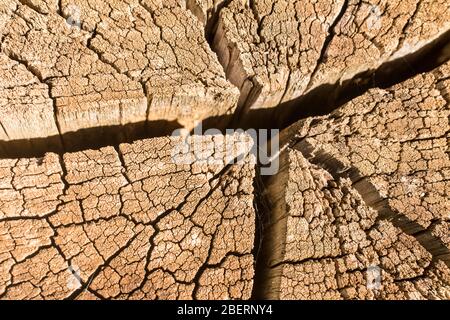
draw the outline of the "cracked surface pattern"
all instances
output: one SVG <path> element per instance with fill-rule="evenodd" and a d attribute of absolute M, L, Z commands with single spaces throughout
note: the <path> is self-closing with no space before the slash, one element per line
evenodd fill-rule
<path fill-rule="evenodd" d="M 0 51 L 0 90 L 2 94 L 0 101 L 0 118 L 2 119 L 0 128 L 0 140 L 7 140 L 11 138 L 21 139 L 31 137 L 43 137 L 57 135 L 58 131 L 54 118 L 52 101 L 49 95 L 49 91 L 48 86 L 40 82 L 38 78 L 28 71 L 27 68 L 18 62 L 11 59 Z"/>
<path fill-rule="evenodd" d="M 383 63 L 397 57 L 413 52 L 440 35 L 450 27 L 450 4 L 446 1 L 417 0 L 413 1 L 381 1 L 375 0 L 365 1 L 351 0 L 307 2 L 303 1 L 233 0 L 220 11 L 219 21 L 213 44 L 221 62 L 225 67 L 228 77 L 241 91 L 239 106 L 245 110 L 276 107 L 280 103 L 289 101 L 320 85 L 337 83 L 351 78 L 358 73 L 377 68 Z"/>
<path fill-rule="evenodd" d="M 117 149 L 111 147 L 65 154 L 60 158 L 51 152 L 41 159 L 0 160 L 0 168 L 5 177 L 1 179 L 0 208 L 0 297 L 4 299 L 60 299 L 64 298 L 153 299 L 247 299 L 251 295 L 254 270 L 253 246 L 255 227 L 255 213 L 253 207 L 254 158 L 250 155 L 251 139 L 244 135 L 188 138 L 186 146 L 197 146 L 208 161 L 172 162 L 173 147 L 180 145 L 180 154 L 189 156 L 182 138 L 159 138 L 139 141 L 132 144 L 123 144 Z M 234 157 L 225 152 L 225 145 L 232 147 Z M 240 162 L 231 162 L 239 156 Z M 155 179 L 161 182 L 155 186 Z"/>
<path fill-rule="evenodd" d="M 65 15 L 70 17 L 71 8 L 79 8 L 82 28 L 93 33 L 88 47 L 98 53 L 102 60 L 113 66 L 118 72 L 142 83 L 149 101 L 148 120 L 177 120 L 188 127 L 192 127 L 197 120 L 202 120 L 208 117 L 226 114 L 234 111 L 239 91 L 226 81 L 223 70 L 206 42 L 201 26 L 190 12 L 174 1 L 167 2 L 144 0 L 113 1 L 100 5 L 97 1 L 87 0 L 63 0 L 62 4 Z"/>
<path fill-rule="evenodd" d="M 444 0 L 118 0 L 0 0 L 0 299 L 362 299 L 450 299 L 450 1 Z"/>
<path fill-rule="evenodd" d="M 364 178 L 374 185 L 379 196 L 388 200 L 389 207 L 405 215 L 410 219 L 426 229 L 434 220 L 448 220 L 450 209 L 448 201 L 449 187 L 448 182 L 450 161 L 448 153 L 449 125 L 449 87 L 450 64 L 447 63 L 431 72 L 414 77 L 402 83 L 386 89 L 372 89 L 368 93 L 353 100 L 329 116 L 312 118 L 300 123 L 298 137 L 304 137 L 303 144 L 310 145 L 311 155 L 319 161 L 326 162 L 328 156 L 337 160 L 339 166 L 338 170 L 350 172 L 354 180 Z"/>
<path fill-rule="evenodd" d="M 63 18 L 53 12 L 45 15 L 39 13 L 27 6 L 14 3 L 15 7 L 14 11 L 6 11 L 8 15 L 0 32 L 2 37 L 1 50 L 10 58 L 22 64 L 44 84 L 48 87 L 48 94 L 53 100 L 55 119 L 51 118 L 60 127 L 60 133 L 64 133 L 97 126 L 102 126 L 145 120 L 146 101 L 140 85 L 115 71 L 112 67 L 100 60 L 95 52 L 87 48 L 88 34 L 70 27 Z M 129 108 L 129 112 L 122 111 Z M 8 118 L 1 120 L 7 122 Z M 25 105 L 30 108 L 29 104 Z"/>
<path fill-rule="evenodd" d="M 287 171 L 277 176 L 269 186 L 268 191 L 274 204 L 274 220 L 267 231 L 267 238 L 280 238 L 273 244 L 269 244 L 272 253 L 267 262 L 267 296 L 276 299 L 356 299 L 415 298 L 448 298 L 450 284 L 448 280 L 448 267 L 432 259 L 432 255 L 412 236 L 406 234 L 387 219 L 382 219 L 376 210 L 365 203 L 364 199 L 358 192 L 349 178 L 335 178 L 327 171 L 311 163 L 298 150 L 292 149 L 285 152 Z M 381 280 L 379 285 L 370 286 L 373 274 L 378 275 Z M 440 268 L 443 275 L 431 277 L 427 274 Z M 402 287 L 409 283 L 408 290 Z"/>
<path fill-rule="evenodd" d="M 372 89 L 327 116 L 305 119 L 285 130 L 284 137 L 290 144 L 282 156 L 283 170 L 270 181 L 268 192 L 274 209 L 273 222 L 268 232 L 273 237 L 280 238 L 267 261 L 269 292 L 280 292 L 278 298 L 305 299 L 338 299 L 343 298 L 374 299 L 449 299 L 450 291 L 449 200 L 448 168 L 450 164 L 448 153 L 449 125 L 449 63 L 431 72 L 419 75 L 387 89 Z M 380 276 L 380 286 L 367 286 L 375 270 Z"/>
<path fill-rule="evenodd" d="M 190 129 L 199 120 L 229 113 L 234 110 L 239 93 L 225 78 L 223 70 L 206 42 L 201 24 L 186 8 L 174 2 L 142 1 L 117 1 L 100 4 L 96 1 L 60 1 L 59 7 L 52 1 L 22 1 L 8 0 L 1 3 L 0 10 L 2 23 L 0 31 L 1 45 L 1 68 L 6 70 L 16 63 L 19 72 L 25 74 L 16 81 L 23 80 L 16 85 L 28 86 L 35 82 L 36 97 L 31 100 L 22 99 L 19 91 L 13 91 L 6 97 L 18 106 L 13 110 L 29 109 L 30 117 L 40 118 L 36 122 L 37 129 L 21 133 L 20 124 L 12 112 L 2 109 L 2 141 L 56 135 L 55 125 L 61 134 L 96 127 L 128 124 L 156 120 L 177 121 Z M 1 79 L 1 87 L 11 85 L 8 78 Z M 25 77 L 26 70 L 31 74 Z M 10 109 L 13 103 L 7 102 Z"/>

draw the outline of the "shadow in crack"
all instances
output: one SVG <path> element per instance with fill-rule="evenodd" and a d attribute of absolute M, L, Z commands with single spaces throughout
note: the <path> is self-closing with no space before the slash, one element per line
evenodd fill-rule
<path fill-rule="evenodd" d="M 271 109 L 261 109 L 251 110 L 231 127 L 233 128 L 248 129 L 284 129 L 296 122 L 307 117 L 325 115 L 337 109 L 347 102 L 361 95 L 371 88 L 386 88 L 406 80 L 418 74 L 430 71 L 444 63 L 450 59 L 450 30 L 419 50 L 400 58 L 385 63 L 375 70 L 366 71 L 342 83 L 324 84 L 312 90 L 300 97 Z M 0 158 L 13 157 L 41 157 L 47 152 L 73 152 L 85 149 L 97 148 L 136 140 L 170 135 L 176 129 L 182 128 L 177 121 L 161 121 L 143 122 L 132 124 L 90 128 L 64 134 L 60 137 L 56 136 L 41 138 L 7 141 L 0 141 Z M 235 115 L 224 115 L 205 119 L 202 123 L 203 131 L 213 128 L 219 129 L 223 134 L 233 120 Z"/>
<path fill-rule="evenodd" d="M 228 7 L 233 0 L 214 1 L 214 5 L 206 12 L 206 16 L 204 16 L 203 8 L 198 1 L 194 0 L 187 0 L 186 5 L 187 9 L 191 11 L 204 25 L 205 33 L 206 38 L 212 49 L 211 43 L 212 44 L 215 32 L 217 28 L 218 23 L 221 10 Z"/>
<path fill-rule="evenodd" d="M 433 223 L 426 228 L 421 225 L 404 214 L 393 209 L 390 205 L 388 199 L 380 194 L 379 190 L 368 178 L 364 176 L 353 166 L 347 166 L 337 158 L 320 148 L 315 147 L 305 140 L 302 140 L 292 147 L 301 152 L 305 158 L 312 163 L 326 170 L 337 180 L 342 177 L 350 179 L 354 187 L 358 192 L 366 204 L 378 212 L 377 221 L 383 220 L 387 220 L 407 234 L 415 238 L 433 257 L 433 259 L 441 259 L 450 268 L 450 250 L 439 238 L 433 235 L 432 230 Z"/>
<path fill-rule="evenodd" d="M 174 130 L 181 128 L 177 121 L 164 121 L 160 121 L 142 122 L 124 125 L 108 126 L 83 129 L 77 131 L 49 137 L 7 141 L 0 141 L 0 158 L 38 157 L 39 158 L 43 156 L 48 152 L 54 152 L 58 153 L 69 152 L 75 152 L 88 149 L 96 149 L 107 146 L 116 145 L 123 143 L 130 143 L 136 140 L 148 138 L 166 136 L 171 135 Z"/>
<path fill-rule="evenodd" d="M 407 55 L 384 63 L 377 69 L 365 71 L 342 83 L 326 84 L 321 85 L 313 89 L 299 98 L 283 103 L 276 107 L 266 111 L 266 114 L 260 114 L 261 118 L 257 117 L 251 112 L 245 116 L 240 125 L 246 127 L 253 127 L 258 122 L 263 123 L 272 128 L 283 129 L 301 119 L 311 116 L 318 116 L 327 114 L 353 99 L 361 95 L 371 88 L 387 88 L 404 81 L 418 74 L 431 71 L 450 59 L 450 30 L 415 52 Z"/>

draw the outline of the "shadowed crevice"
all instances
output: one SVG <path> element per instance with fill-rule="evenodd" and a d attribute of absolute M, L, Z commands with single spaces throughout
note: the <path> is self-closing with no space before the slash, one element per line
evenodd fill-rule
<path fill-rule="evenodd" d="M 254 180 L 254 206 L 256 219 L 255 224 L 255 237 L 254 248 L 255 270 L 254 283 L 251 298 L 253 300 L 257 300 L 264 299 L 264 291 L 267 286 L 266 283 L 267 279 L 266 274 L 266 269 L 268 256 L 267 247 L 268 249 L 267 242 L 273 240 L 266 236 L 266 227 L 269 223 L 271 218 L 271 211 L 269 203 L 265 193 L 266 186 L 263 178 L 260 174 L 260 168 L 256 166 L 256 172 Z"/>
<path fill-rule="evenodd" d="M 216 116 L 205 119 L 202 124 L 204 130 L 216 128 L 224 132 L 226 128 L 257 129 L 284 129 L 296 122 L 307 117 L 324 115 L 328 114 L 372 88 L 386 88 L 404 81 L 419 74 L 430 71 L 446 62 L 450 59 L 450 29 L 439 37 L 413 53 L 382 64 L 379 68 L 361 73 L 343 83 L 325 84 L 319 86 L 300 97 L 270 109 L 249 110 L 245 115 L 239 116 L 241 109 L 237 109 L 234 115 L 228 115 Z M 0 158 L 11 157 L 41 157 L 47 152 L 71 152 L 119 144 L 125 142 L 132 142 L 136 140 L 170 135 L 176 129 L 182 128 L 177 121 L 158 120 L 160 121 L 145 121 L 132 124 L 107 126 L 83 129 L 61 135 L 62 144 L 58 136 L 6 141 L 0 141 Z M 217 26 L 219 11 L 231 1 L 224 1 L 212 16 Z"/>
<path fill-rule="evenodd" d="M 309 117 L 327 115 L 350 101 L 362 95 L 372 88 L 379 88 L 384 89 L 405 81 L 419 74 L 429 72 L 450 60 L 450 29 L 439 37 L 410 54 L 383 63 L 377 68 L 362 72 L 347 80 L 341 82 L 321 84 L 299 97 L 280 104 L 275 107 L 263 110 L 241 110 L 241 115 L 237 121 L 233 121 L 233 127 L 250 128 L 272 128 L 283 129 L 302 119 Z"/>
<path fill-rule="evenodd" d="M 413 237 L 432 255 L 433 259 L 440 259 L 450 268 L 450 249 L 437 237 L 433 235 L 431 230 L 432 224 L 427 229 L 400 212 L 394 211 L 390 206 L 387 198 L 382 196 L 375 186 L 353 166 L 349 167 L 345 165 L 339 160 L 320 148 L 317 149 L 304 139 L 292 146 L 297 150 L 301 152 L 305 158 L 312 163 L 324 169 L 332 175 L 335 181 L 342 177 L 351 179 L 353 186 L 367 205 L 378 212 L 377 221 L 384 220 L 388 220 L 396 227 L 402 230 L 404 233 Z"/>
<path fill-rule="evenodd" d="M 68 152 L 75 152 L 90 149 L 97 149 L 107 146 L 116 146 L 122 143 L 131 143 L 137 140 L 156 137 L 170 136 L 174 130 L 181 128 L 177 121 L 169 121 L 161 120 L 159 121 L 146 121 L 125 125 L 107 126 L 83 129 L 74 132 L 70 132 L 59 135 L 43 138 L 26 139 L 7 141 L 0 141 L 0 158 L 20 158 L 24 157 L 29 158 L 33 157 L 40 158 L 44 156 L 47 152 L 54 152 L 60 154 Z M 61 137 L 63 142 L 63 147 L 61 144 Z"/>
<path fill-rule="evenodd" d="M 273 119 L 277 128 L 285 128 L 301 119 L 313 116 L 319 116 L 328 114 L 337 109 L 346 103 L 363 94 L 373 88 L 380 88 L 384 89 L 400 83 L 417 75 L 422 73 L 429 72 L 450 60 L 450 29 L 436 39 L 415 52 L 409 54 L 384 63 L 378 69 L 365 71 L 342 83 L 326 84 L 321 85 L 313 89 L 299 98 L 284 103 L 275 108 L 269 117 Z"/>
<path fill-rule="evenodd" d="M 212 44 L 215 32 L 216 32 L 221 10 L 226 7 L 230 5 L 233 0 L 223 0 L 222 2 L 218 3 L 216 7 L 209 8 L 206 13 L 207 16 L 203 16 L 203 10 L 198 4 L 196 0 L 186 0 L 186 8 L 191 11 L 193 15 L 197 17 L 200 22 L 204 24 L 205 35 L 206 39 L 209 44 L 212 50 Z"/>

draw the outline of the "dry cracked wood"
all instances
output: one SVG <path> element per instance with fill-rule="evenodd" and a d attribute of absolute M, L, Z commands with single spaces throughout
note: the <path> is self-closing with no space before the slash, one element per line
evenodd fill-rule
<path fill-rule="evenodd" d="M 422 74 L 390 88 L 372 90 L 348 103 L 330 115 L 303 120 L 289 128 L 282 135 L 288 144 L 281 156 L 281 171 L 269 181 L 267 193 L 273 208 L 272 220 L 267 230 L 267 238 L 278 240 L 268 243 L 264 266 L 266 274 L 265 295 L 273 298 L 310 299 L 334 299 L 347 298 L 370 299 L 450 298 L 450 217 L 449 188 L 450 160 L 448 151 L 449 141 L 450 62 L 427 74 Z M 380 274 L 380 282 L 370 286 L 374 271 Z"/>
<path fill-rule="evenodd" d="M 450 157 L 450 45 L 450 2 L 443 0 L 313 0 L 1 0 L 0 5 L 0 299 L 238 299 L 261 298 L 288 299 L 450 299 Z M 181 125 L 189 130 L 204 119 L 207 125 L 247 127 L 259 121 L 258 128 L 281 128 L 280 170 L 274 176 L 260 177 L 250 136 L 244 134 L 165 137 L 152 138 Z M 142 129 L 146 133 L 127 136 L 129 131 Z M 109 132 L 119 137 L 109 140 Z M 308 112 L 295 112 L 304 107 Z"/>
<path fill-rule="evenodd" d="M 228 114 L 234 111 L 239 91 L 225 80 L 223 70 L 207 43 L 200 25 L 190 12 L 174 1 L 167 1 L 139 0 L 116 1 L 101 5 L 95 1 L 83 0 L 63 0 L 63 12 L 79 7 L 82 27 L 93 33 L 89 46 L 104 60 L 115 67 L 120 72 L 142 83 L 148 96 L 149 102 L 148 120 L 177 120 L 190 129 L 196 121 L 209 117 Z"/>
<path fill-rule="evenodd" d="M 383 63 L 415 51 L 441 35 L 450 28 L 450 3 L 445 0 L 380 1 L 376 0 L 365 1 L 351 0 L 330 1 L 322 0 L 312 2 L 304 1 L 272 0 L 232 0 L 220 12 L 219 22 L 214 37 L 213 46 L 226 70 L 227 76 L 241 91 L 239 106 L 243 111 L 243 115 L 251 109 L 272 108 L 280 104 L 291 100 L 323 84 L 334 84 L 352 78 L 358 73 L 377 68 Z"/>
<path fill-rule="evenodd" d="M 191 138 L 184 145 L 183 138 L 158 138 L 121 145 L 117 150 L 111 147 L 65 154 L 61 157 L 49 152 L 44 158 L 1 160 L 0 203 L 0 297 L 4 299 L 58 299 L 65 298 L 168 299 L 184 298 L 245 299 L 250 297 L 253 279 L 253 242 L 255 230 L 253 195 L 254 157 L 248 154 L 252 140 L 244 135 Z M 196 147 L 206 160 L 188 161 L 190 154 L 184 146 Z M 173 148 L 178 148 L 185 156 L 173 162 Z M 224 145 L 232 146 L 235 150 L 231 153 L 225 153 Z M 232 163 L 234 153 L 241 161 Z"/>
<path fill-rule="evenodd" d="M 48 86 L 40 82 L 38 78 L 28 71 L 25 66 L 9 58 L 4 54 L 0 52 L 0 88 L 2 95 L 0 102 L 1 118 L 4 119 L 1 123 L 0 140 L 7 140 L 11 137 L 18 139 L 23 139 L 31 136 L 38 137 L 45 137 L 59 134 L 54 119 L 53 104 L 49 94 Z"/>
<path fill-rule="evenodd" d="M 33 82 L 33 99 L 27 101 L 21 98 L 21 91 L 10 90 L 1 107 L 2 140 L 12 140 L 56 135 L 55 125 L 61 134 L 88 128 L 128 124 L 156 120 L 177 121 L 190 129 L 197 121 L 233 112 L 239 93 L 225 78 L 223 70 L 206 42 L 201 24 L 188 10 L 175 3 L 168 2 L 163 6 L 156 1 L 115 1 L 101 4 L 96 1 L 81 0 L 71 1 L 60 1 L 60 9 L 54 1 L 24 1 L 6 0 L 0 4 L 1 69 L 6 70 L 18 64 L 16 68 L 19 75 L 15 87 L 29 87 Z M 6 90 L 12 85 L 8 74 L 2 75 L 0 87 Z M 24 131 L 23 116 L 37 128 Z M 23 115 L 23 109 L 29 110 Z"/>

